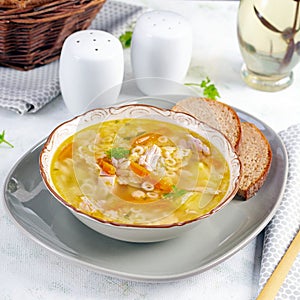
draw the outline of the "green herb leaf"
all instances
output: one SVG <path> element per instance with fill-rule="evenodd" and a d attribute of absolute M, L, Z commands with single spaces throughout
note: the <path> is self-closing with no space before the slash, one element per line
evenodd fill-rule
<path fill-rule="evenodd" d="M 187 83 L 184 85 L 191 86 L 196 86 L 202 89 L 203 89 L 203 95 L 208 98 L 215 100 L 217 100 L 217 98 L 220 98 L 220 95 L 216 87 L 215 86 L 207 76 L 206 79 L 201 82 L 200 84 L 196 83 Z"/>
<path fill-rule="evenodd" d="M 130 152 L 130 151 L 122 147 L 116 147 L 118 148 L 113 148 L 107 151 L 106 153 L 109 158 L 121 159 L 122 158 L 128 157 L 128 156 Z"/>
<path fill-rule="evenodd" d="M 4 129 L 0 135 L 0 144 L 3 143 L 7 144 L 8 145 L 12 148 L 15 147 L 5 139 L 5 131 Z"/>
<path fill-rule="evenodd" d="M 122 44 L 123 48 L 129 48 L 131 45 L 131 41 L 133 32 L 131 31 L 126 31 L 126 32 L 119 36 L 119 39 Z"/>
<path fill-rule="evenodd" d="M 210 83 L 210 79 L 207 77 L 205 81 L 204 79 L 201 83 L 201 87 L 204 89 L 203 92 L 204 96 L 206 96 L 211 99 L 216 100 L 217 97 L 220 97 L 219 93 L 217 89 L 214 84 Z"/>
<path fill-rule="evenodd" d="M 180 197 L 187 193 L 187 191 L 183 189 L 178 189 L 174 184 L 172 187 L 173 191 L 169 193 L 165 194 L 164 195 L 165 198 L 173 197 L 174 198 Z"/>

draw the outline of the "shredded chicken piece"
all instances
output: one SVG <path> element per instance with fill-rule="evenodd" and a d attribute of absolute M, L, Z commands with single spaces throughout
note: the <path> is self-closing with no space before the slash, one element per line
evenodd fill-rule
<path fill-rule="evenodd" d="M 117 169 L 127 169 L 130 164 L 130 161 L 129 160 L 125 158 L 117 159 L 113 157 L 111 158 L 113 166 Z"/>
<path fill-rule="evenodd" d="M 156 169 L 158 161 L 161 156 L 161 148 L 154 144 L 153 146 L 146 150 L 145 154 L 141 156 L 139 160 L 139 164 L 145 167 L 147 170 L 152 171 Z"/>
<path fill-rule="evenodd" d="M 210 155 L 210 151 L 209 147 L 204 144 L 200 139 L 196 138 L 191 135 L 189 135 L 189 138 L 190 140 L 199 152 L 201 152 L 205 155 Z"/>

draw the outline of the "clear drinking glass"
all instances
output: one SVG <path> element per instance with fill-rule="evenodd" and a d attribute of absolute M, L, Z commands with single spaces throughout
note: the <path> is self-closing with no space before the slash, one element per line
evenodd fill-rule
<path fill-rule="evenodd" d="M 267 91 L 276 91 L 281 90 L 289 86 L 293 80 L 293 75 L 292 70 L 300 60 L 300 18 L 299 14 L 300 6 L 300 0 L 241 0 L 238 13 L 238 39 L 241 52 L 244 62 L 241 72 L 242 77 L 247 84 L 256 89 Z"/>

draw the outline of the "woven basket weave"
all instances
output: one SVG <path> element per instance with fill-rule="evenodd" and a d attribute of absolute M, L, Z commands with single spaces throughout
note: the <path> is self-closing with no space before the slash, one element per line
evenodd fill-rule
<path fill-rule="evenodd" d="M 39 5 L 29 5 L 24 8 L 16 7 L 9 5 L 0 5 L 0 65 L 6 66 L 21 70 L 29 70 L 49 63 L 59 58 L 60 52 L 64 41 L 67 36 L 76 31 L 87 29 L 105 2 L 105 0 L 56 0 Z"/>

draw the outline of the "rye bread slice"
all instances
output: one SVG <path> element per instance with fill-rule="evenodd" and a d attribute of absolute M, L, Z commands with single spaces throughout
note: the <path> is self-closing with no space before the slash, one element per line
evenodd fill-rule
<path fill-rule="evenodd" d="M 246 199 L 248 199 L 255 195 L 256 192 L 261 188 L 265 181 L 267 177 L 268 173 L 270 169 L 272 158 L 272 151 L 269 142 L 263 134 L 253 123 L 244 122 L 240 124 L 242 129 L 241 139 L 238 152 L 242 167 L 242 174 L 239 185 L 238 195 Z"/>
<path fill-rule="evenodd" d="M 226 104 L 219 101 L 213 100 L 207 98 L 199 97 L 192 97 L 181 100 L 171 109 L 177 111 L 184 112 L 192 115 L 198 119 L 217 129 L 226 136 L 236 151 L 238 150 L 241 134 L 241 123 L 239 118 L 235 110 Z"/>

